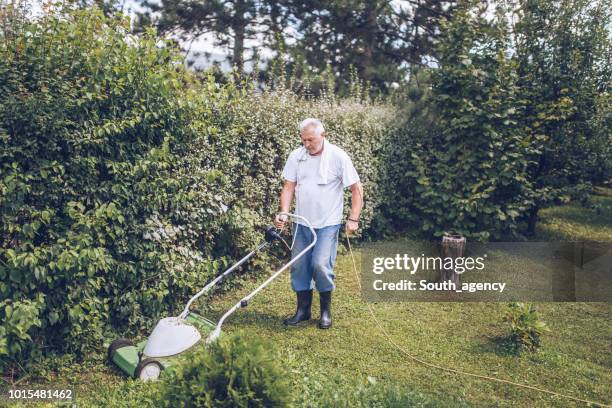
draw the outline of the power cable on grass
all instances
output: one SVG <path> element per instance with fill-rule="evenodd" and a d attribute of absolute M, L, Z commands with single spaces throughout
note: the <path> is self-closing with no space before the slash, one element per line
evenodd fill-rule
<path fill-rule="evenodd" d="M 392 340 L 390 336 L 378 319 L 376 317 L 370 304 L 365 302 L 373 319 L 388 342 L 394 346 L 398 350 L 412 360 L 429 367 L 455 374 L 506 384 L 539 392 L 567 399 L 592 405 L 596 405 L 604 407 L 612 408 L 612 406 L 599 402 L 592 401 L 584 399 L 533 386 L 499 378 L 468 372 L 428 362 L 411 354 Z M 349 238 L 347 234 L 346 238 L 348 247 L 352 262 L 354 272 L 360 291 L 362 290 L 361 283 L 357 269 Z"/>

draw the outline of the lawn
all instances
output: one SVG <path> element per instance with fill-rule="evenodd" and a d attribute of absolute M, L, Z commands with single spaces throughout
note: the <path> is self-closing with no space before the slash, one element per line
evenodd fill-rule
<path fill-rule="evenodd" d="M 350 256 L 343 247 L 337 261 L 337 288 L 333 302 L 334 327 L 328 331 L 318 330 L 315 319 L 296 328 L 285 328 L 281 322 L 294 309 L 294 296 L 289 287 L 289 276 L 285 274 L 254 298 L 246 309 L 238 311 L 226 324 L 224 331 L 228 333 L 239 332 L 268 339 L 278 351 L 291 376 L 298 406 L 353 406 L 376 390 L 383 388 L 391 390 L 417 406 L 548 406 L 571 407 L 585 404 L 523 388 L 446 372 L 422 364 L 410 359 L 384 336 L 374 318 L 379 322 L 393 343 L 421 359 L 439 365 L 477 374 L 496 377 L 542 388 L 583 399 L 612 404 L 612 303 L 536 303 L 539 314 L 552 330 L 543 337 L 541 351 L 517 356 L 506 353 L 497 340 L 508 333 L 507 323 L 501 321 L 504 303 L 427 303 L 423 302 L 367 303 L 363 301 Z M 79 406 L 130 406 L 145 403 L 150 385 L 127 380 L 121 373 L 104 362 L 105 349 L 87 361 L 78 364 L 67 359 L 47 363 L 35 377 L 25 378 L 19 387 L 32 387 L 40 382 L 53 384 L 66 383 L 75 388 Z M 612 241 L 612 195 L 609 190 L 603 190 L 594 199 L 600 211 L 572 204 L 543 211 L 536 238 L 540 240 L 563 239 Z M 205 309 L 202 301 L 198 306 L 202 314 L 214 320 L 254 287 L 258 282 L 248 281 L 239 290 L 215 297 Z M 369 244 L 354 248 L 358 269 L 360 251 Z M 318 316 L 318 299 L 315 294 L 313 316 Z"/>

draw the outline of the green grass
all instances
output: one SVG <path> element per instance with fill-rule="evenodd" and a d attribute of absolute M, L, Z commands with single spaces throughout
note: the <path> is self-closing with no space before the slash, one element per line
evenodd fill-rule
<path fill-rule="evenodd" d="M 536 238 L 542 241 L 591 241 L 612 242 L 612 189 L 599 187 L 591 198 L 596 209 L 584 207 L 577 203 L 573 203 L 563 206 L 557 206 L 544 209 L 539 213 L 541 220 L 536 225 Z"/>
<path fill-rule="evenodd" d="M 508 329 L 501 323 L 502 303 L 380 303 L 371 305 L 375 316 L 396 343 L 415 355 L 430 362 L 475 373 L 494 376 L 537 386 L 588 399 L 601 400 L 612 394 L 612 354 L 609 347 L 612 339 L 609 323 L 612 316 L 612 307 L 608 304 L 569 304 L 545 303 L 537 305 L 541 316 L 549 325 L 552 332 L 544 336 L 542 352 L 518 357 L 504 354 L 496 346 L 496 339 L 506 334 Z M 347 378 L 357 378 L 365 381 L 368 376 L 430 396 L 442 406 L 456 405 L 462 402 L 479 406 L 539 406 L 553 403 L 558 406 L 576 406 L 572 402 L 556 399 L 532 391 L 445 373 L 414 362 L 400 352 L 381 334 L 360 295 L 358 283 L 354 276 L 347 256 L 341 256 L 338 263 L 338 288 L 334 302 L 334 329 L 327 331 L 318 330 L 316 320 L 297 328 L 284 328 L 280 323 L 284 313 L 292 311 L 293 301 L 287 277 L 275 283 L 246 310 L 237 314 L 227 326 L 228 332 L 239 329 L 268 338 L 281 349 L 300 383 L 301 370 L 326 378 L 327 373 L 335 373 Z M 216 301 L 213 306 L 217 315 L 230 304 L 237 296 Z M 310 388 L 307 380 L 303 387 Z"/>
<path fill-rule="evenodd" d="M 465 371 L 514 381 L 585 399 L 611 404 L 612 386 L 612 303 L 536 303 L 541 318 L 552 329 L 542 337 L 542 350 L 517 356 L 505 352 L 499 345 L 499 339 L 508 334 L 508 327 L 501 320 L 504 303 L 365 303 L 346 251 L 339 255 L 336 268 L 337 286 L 333 302 L 334 327 L 328 331 L 318 330 L 315 319 L 296 328 L 283 327 L 281 321 L 294 310 L 294 294 L 290 289 L 288 273 L 284 275 L 255 297 L 247 308 L 239 311 L 229 319 L 223 330 L 228 333 L 240 331 L 248 335 L 267 338 L 278 350 L 293 382 L 297 406 L 354 406 L 360 402 L 367 407 L 378 401 L 396 401 L 395 406 L 521 406 L 543 406 L 574 407 L 584 404 L 530 390 L 445 372 L 415 362 L 398 350 L 380 331 L 368 308 L 395 343 L 409 352 L 428 362 Z M 75 389 L 80 406 L 141 406 L 155 394 L 154 386 L 128 380 L 117 370 L 104 362 L 104 349 L 83 364 L 67 362 L 59 372 L 46 373 L 46 383 L 70 383 Z M 536 239 L 585 239 L 609 241 L 612 234 L 612 195 L 606 190 L 594 199 L 603 210 L 599 212 L 574 205 L 543 210 Z M 253 280 L 240 289 L 215 298 L 202 314 L 214 320 L 257 285 Z M 318 299 L 315 294 L 313 316 L 318 316 Z M 363 247 L 355 249 L 359 269 L 359 252 Z"/>

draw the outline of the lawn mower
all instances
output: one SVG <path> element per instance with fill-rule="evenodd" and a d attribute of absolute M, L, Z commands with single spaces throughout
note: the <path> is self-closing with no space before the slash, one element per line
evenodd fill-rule
<path fill-rule="evenodd" d="M 238 302 L 224 314 L 216 324 L 210 320 L 189 310 L 191 305 L 200 297 L 211 289 L 224 278 L 258 252 L 276 241 L 284 242 L 279 232 L 273 227 L 267 228 L 264 235 L 264 240 L 252 251 L 229 268 L 212 280 L 188 301 L 183 311 L 176 317 L 167 317 L 160 320 L 148 338 L 136 344 L 128 339 L 122 338 L 114 340 L 108 348 L 108 359 L 124 372 L 133 378 L 145 380 L 154 380 L 158 378 L 165 368 L 169 368 L 178 356 L 187 352 L 206 335 L 206 344 L 213 342 L 220 336 L 222 326 L 226 319 L 239 309 L 247 306 L 250 300 L 313 247 L 316 243 L 317 238 L 314 229 L 308 220 L 303 217 L 289 213 L 282 212 L 278 215 L 286 215 L 291 222 L 300 221 L 311 230 L 313 239 L 308 246 L 272 275 L 258 287 Z M 291 247 L 284 243 L 290 250 L 294 247 L 292 242 Z"/>

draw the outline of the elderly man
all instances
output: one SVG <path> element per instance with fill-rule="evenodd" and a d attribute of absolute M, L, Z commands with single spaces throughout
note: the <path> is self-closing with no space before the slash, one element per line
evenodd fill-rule
<path fill-rule="evenodd" d="M 335 287 L 334 281 L 335 275 L 333 270 L 336 256 L 338 238 L 343 216 L 343 189 L 350 187 L 352 194 L 351 211 L 346 221 L 346 233 L 350 234 L 358 229 L 358 222 L 363 200 L 363 192 L 359 177 L 347 153 L 326 140 L 323 124 L 318 119 L 308 118 L 301 122 L 299 128 L 303 146 L 291 152 L 283 170 L 284 183 L 280 195 L 280 212 L 288 212 L 295 192 L 296 198 L 296 213 L 310 221 L 316 231 L 317 239 L 316 245 L 293 265 L 291 271 L 291 285 L 297 296 L 297 308 L 293 317 L 285 319 L 284 325 L 294 325 L 311 318 L 311 310 L 313 286 L 319 291 L 321 313 L 319 327 L 325 329 L 331 327 L 331 295 Z M 298 254 L 312 241 L 311 232 L 306 226 L 298 224 L 296 227 L 292 257 Z M 280 229 L 284 228 L 286 220 L 285 216 L 276 216 L 275 226 Z"/>

